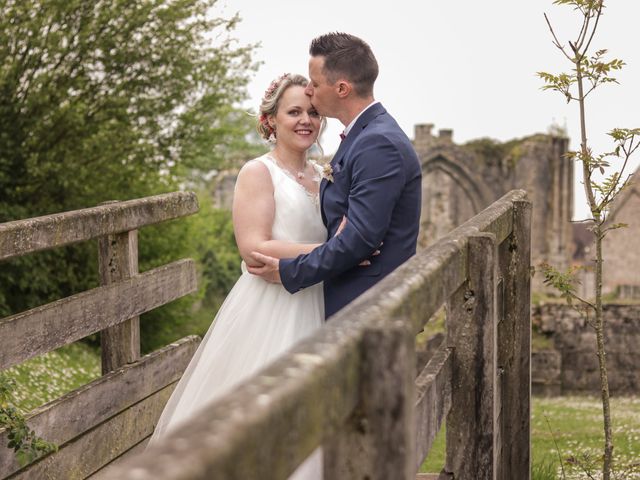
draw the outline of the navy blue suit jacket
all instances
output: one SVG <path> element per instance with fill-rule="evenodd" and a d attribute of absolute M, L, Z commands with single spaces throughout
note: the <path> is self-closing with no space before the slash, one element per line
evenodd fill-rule
<path fill-rule="evenodd" d="M 332 159 L 333 181 L 322 180 L 320 187 L 322 217 L 328 231 L 328 241 L 308 254 L 301 255 L 294 259 L 281 259 L 279 268 L 282 283 L 289 292 L 293 293 L 324 280 L 325 316 L 329 317 L 384 277 L 415 254 L 420 217 L 421 195 L 421 166 L 412 144 L 396 122 L 378 102 L 366 110 L 358 119 Z M 344 214 L 348 220 L 346 227 L 339 235 L 335 236 Z M 383 241 L 379 256 L 370 257 Z M 365 259 L 371 260 L 371 266 L 358 266 Z"/>

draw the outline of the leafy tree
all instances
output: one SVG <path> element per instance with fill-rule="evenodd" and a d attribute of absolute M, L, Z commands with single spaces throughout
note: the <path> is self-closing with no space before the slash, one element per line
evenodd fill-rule
<path fill-rule="evenodd" d="M 202 172 L 225 166 L 239 152 L 249 152 L 258 148 L 249 141 L 254 122 L 235 106 L 244 98 L 249 75 L 255 67 L 250 58 L 254 46 L 240 46 L 230 37 L 239 18 L 220 19 L 213 14 L 217 0 L 92 0 L 0 0 L 0 222 L 93 206 L 108 200 L 126 200 L 174 190 L 186 185 L 198 185 Z M 184 256 L 194 256 L 201 266 L 201 286 L 198 298 L 204 297 L 210 311 L 194 316 L 194 297 L 185 298 L 142 316 L 142 349 L 148 351 L 188 333 L 204 333 L 217 305 L 237 276 L 239 260 L 235 247 L 229 214 L 213 211 L 207 198 L 201 198 L 201 214 L 140 230 L 139 259 L 141 272 Z M 4 261 L 0 270 L 0 318 L 97 285 L 97 246 L 93 241 Z M 8 430 L 11 447 L 23 465 L 57 448 L 29 430 L 23 415 L 11 401 L 12 380 L 0 374 L 0 426 Z M 192 320 L 206 318 L 206 323 Z"/>
<path fill-rule="evenodd" d="M 158 171 L 172 172 L 178 166 L 195 164 L 213 168 L 220 159 L 218 146 L 230 134 L 239 135 L 224 124 L 234 102 L 243 98 L 251 48 L 234 47 L 232 39 L 221 40 L 215 48 L 210 38 L 214 32 L 232 30 L 239 19 L 222 20 L 207 15 L 216 0 L 119 2 L 103 1 L 3 1 L 0 5 L 0 87 L 2 94 L 0 117 L 0 189 L 12 205 L 27 205 L 44 212 L 86 206 L 97 199 L 151 192 L 166 188 L 175 179 L 170 175 L 159 176 Z"/>
<path fill-rule="evenodd" d="M 253 46 L 239 46 L 230 36 L 240 18 L 218 19 L 213 13 L 217 0 L 84 1 L 80 0 L 0 0 L 0 222 L 93 206 L 107 200 L 124 200 L 174 190 L 204 171 L 217 167 L 230 156 L 230 149 L 244 144 L 251 127 L 246 114 L 238 112 L 235 106 L 244 97 L 249 74 L 255 67 L 250 58 Z M 86 243 L 4 262 L 0 271 L 0 317 L 97 285 L 96 245 Z M 141 232 L 140 267 L 144 270 L 161 259 L 174 259 L 189 253 L 186 232 L 191 228 L 182 224 L 159 229 L 154 236 Z"/>
<path fill-rule="evenodd" d="M 546 282 L 558 289 L 566 300 L 582 313 L 595 330 L 597 343 L 603 411 L 604 442 L 602 471 L 604 480 L 610 480 L 613 467 L 613 442 L 605 345 L 605 326 L 603 318 L 602 291 L 603 265 L 602 242 L 606 234 L 625 225 L 607 223 L 607 213 L 616 196 L 628 185 L 630 177 L 626 172 L 628 162 L 640 143 L 640 129 L 616 128 L 609 133 L 615 145 L 613 151 L 596 155 L 589 146 L 586 123 L 586 98 L 597 88 L 608 83 L 618 83 L 612 75 L 625 65 L 620 59 L 605 60 L 606 50 L 602 49 L 593 51 L 592 44 L 605 4 L 604 0 L 554 0 L 554 4 L 573 7 L 580 17 L 580 29 L 575 39 L 564 45 L 558 38 L 549 20 L 545 15 L 555 45 L 569 62 L 572 69 L 570 73 L 553 74 L 539 71 L 538 76 L 546 83 L 543 88 L 557 91 L 568 101 L 578 103 L 581 137 L 579 150 L 568 153 L 569 157 L 581 162 L 585 195 L 591 212 L 590 229 L 594 236 L 595 250 L 595 283 L 594 302 L 578 296 L 575 289 L 575 271 L 559 272 L 552 266 L 544 266 Z M 620 163 L 618 170 L 610 171 L 611 163 L 614 159 Z M 597 174 L 605 176 L 598 181 Z M 589 477 L 593 478 L 589 472 L 585 470 Z"/>

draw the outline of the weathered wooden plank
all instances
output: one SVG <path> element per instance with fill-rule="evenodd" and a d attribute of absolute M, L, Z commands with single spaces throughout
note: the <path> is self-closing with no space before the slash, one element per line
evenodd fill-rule
<path fill-rule="evenodd" d="M 52 479 L 78 480 L 84 479 L 128 450 L 152 433 L 155 423 L 175 386 L 172 384 L 137 403 L 76 439 L 62 446 L 59 451 L 46 457 L 35 463 L 28 466 L 10 478 L 13 480 Z"/>
<path fill-rule="evenodd" d="M 207 406 L 198 418 L 187 422 L 172 433 L 171 440 L 151 447 L 142 455 L 109 472 L 107 479 L 167 480 L 224 478 L 273 480 L 286 478 L 321 443 L 323 438 L 331 435 L 353 410 L 357 402 L 360 366 L 359 346 L 363 331 L 352 326 L 339 328 L 331 323 L 323 327 L 311 338 L 300 343 L 287 354 L 221 398 Z"/>
<path fill-rule="evenodd" d="M 515 478 L 530 479 L 530 430 L 531 400 L 530 356 L 531 340 L 530 304 L 530 243 L 531 203 L 526 201 L 515 201 L 514 206 L 513 233 L 501 248 L 501 268 L 503 291 L 503 315 L 498 324 L 498 351 L 497 355 L 498 371 L 497 426 L 499 441 L 497 450 L 496 479 L 503 480 Z"/>
<path fill-rule="evenodd" d="M 83 338 L 108 326 L 112 326 L 172 301 L 196 290 L 197 284 L 195 265 L 192 259 L 185 259 L 143 273 L 130 279 L 106 286 L 100 287 L 0 320 L 0 337 L 2 341 L 0 352 L 0 371 L 38 355 Z"/>
<path fill-rule="evenodd" d="M 31 412 L 27 419 L 28 425 L 39 435 L 59 445 L 66 443 L 130 406 L 179 379 L 198 346 L 199 338 L 191 335 L 144 357 L 137 362 L 110 373 Z M 2 448 L 0 452 L 0 470 L 2 478 L 20 469 L 11 450 Z M 6 445 L 8 441 L 5 430 L 0 430 L 0 445 Z"/>
<path fill-rule="evenodd" d="M 112 203 L 100 206 L 0 224 L 0 260 L 6 259 L 38 251 L 88 240 L 101 236 L 134 230 L 146 225 L 150 225 L 196 213 L 199 209 L 197 197 L 193 192 L 175 192 L 139 199 Z"/>
<path fill-rule="evenodd" d="M 104 479 L 106 475 L 110 473 L 110 471 L 119 466 L 124 462 L 130 460 L 136 456 L 144 452 L 145 449 L 149 442 L 150 437 L 148 437 L 106 465 L 104 467 L 88 477 L 87 480 L 100 480 Z"/>
<path fill-rule="evenodd" d="M 393 313 L 404 316 L 411 322 L 413 333 L 421 331 L 427 322 L 442 305 L 451 293 L 457 289 L 466 279 L 466 248 L 462 248 L 458 242 L 448 240 L 439 242 L 413 258 L 380 282 L 382 288 L 373 292 L 367 292 L 357 300 L 358 304 L 368 301 L 372 301 L 375 294 L 380 295 L 384 292 L 384 297 L 400 300 L 394 307 Z"/>
<path fill-rule="evenodd" d="M 365 331 L 361 349 L 363 359 L 360 386 L 360 400 L 353 415 L 324 447 L 324 477 L 336 480 L 348 480 L 356 478 L 375 480 L 397 479 L 410 480 L 415 476 L 414 444 L 415 412 L 414 404 L 415 400 L 414 368 L 415 362 L 414 335 L 407 320 L 403 318 L 388 318 L 376 324 L 370 324 Z"/>
<path fill-rule="evenodd" d="M 107 285 L 131 278 L 138 274 L 138 239 L 137 230 L 101 237 L 98 241 L 98 255 L 100 282 L 101 285 Z M 102 371 L 103 374 L 136 360 L 140 357 L 140 333 L 139 316 L 135 316 L 121 323 L 100 331 Z"/>
<path fill-rule="evenodd" d="M 476 233 L 481 232 L 493 234 L 496 238 L 496 243 L 500 243 L 511 234 L 513 227 L 513 217 L 512 212 L 514 202 L 522 201 L 526 199 L 526 192 L 523 190 L 512 190 L 486 208 L 481 212 L 465 222 L 453 230 L 443 238 L 459 239 L 470 236 Z"/>
<path fill-rule="evenodd" d="M 442 345 L 416 379 L 416 398 L 415 402 L 416 416 L 416 470 L 420 467 L 430 451 L 437 434 L 440 430 L 442 423 L 451 407 L 451 350 Z"/>
<path fill-rule="evenodd" d="M 447 344 L 453 349 L 452 376 L 452 405 L 447 420 L 447 457 L 445 471 L 453 473 L 454 478 L 473 478 L 491 480 L 494 476 L 494 388 L 496 372 L 496 321 L 495 314 L 497 263 L 497 252 L 494 235 L 489 233 L 479 233 L 469 237 L 469 282 L 450 299 L 447 317 Z"/>
<path fill-rule="evenodd" d="M 445 472 L 443 472 L 439 474 L 433 473 L 418 473 L 416 476 L 416 480 L 453 480 L 453 476 L 452 475 Z"/>

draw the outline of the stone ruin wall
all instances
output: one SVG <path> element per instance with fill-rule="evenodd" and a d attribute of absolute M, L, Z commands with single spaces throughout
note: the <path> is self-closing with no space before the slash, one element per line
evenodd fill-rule
<path fill-rule="evenodd" d="M 423 167 L 423 200 L 421 224 L 420 246 L 428 246 L 457 226 L 481 211 L 510 190 L 517 188 L 525 189 L 533 203 L 532 222 L 532 266 L 547 262 L 564 269 L 569 266 L 574 249 L 571 222 L 573 202 L 573 162 L 562 155 L 567 151 L 568 142 L 566 138 L 540 134 L 503 144 L 489 139 L 482 139 L 459 146 L 452 141 L 452 130 L 441 130 L 437 136 L 432 134 L 432 124 L 416 125 L 414 143 Z M 542 289 L 541 279 L 539 275 L 534 278 L 535 289 Z"/>
<path fill-rule="evenodd" d="M 532 307 L 532 323 L 536 335 L 541 335 L 547 338 L 549 344 L 548 348 L 536 349 L 532 355 L 532 390 L 534 394 L 545 394 L 552 395 L 581 393 L 598 394 L 600 390 L 599 369 L 596 353 L 596 341 L 594 329 L 570 306 L 559 304 L 545 304 Z M 640 311 L 640 305 L 627 305 L 609 304 L 604 306 L 604 316 L 606 324 L 606 336 L 607 364 L 610 390 L 613 395 L 628 394 L 640 394 Z"/>

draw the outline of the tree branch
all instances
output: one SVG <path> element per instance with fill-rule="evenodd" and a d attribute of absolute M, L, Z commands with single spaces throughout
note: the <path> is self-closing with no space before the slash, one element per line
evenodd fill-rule
<path fill-rule="evenodd" d="M 583 15 L 583 22 L 582 26 L 575 43 L 578 49 L 580 49 L 583 43 L 585 38 L 588 31 L 590 20 L 589 10 L 585 11 L 581 8 L 580 10 Z"/>
<path fill-rule="evenodd" d="M 632 154 L 637 148 L 638 144 L 629 152 L 623 146 L 623 150 L 625 153 L 625 157 L 622 168 L 620 170 L 618 177 L 610 191 L 608 192 L 602 200 L 601 203 L 603 205 L 605 201 L 609 201 L 611 196 L 615 196 L 614 194 L 626 168 L 628 163 L 628 161 Z M 624 186 L 632 175 L 631 173 L 622 185 Z M 632 136 L 631 145 L 633 142 L 633 138 Z"/>
<path fill-rule="evenodd" d="M 552 35 L 554 39 L 554 44 L 570 61 L 574 61 L 567 54 L 564 48 L 560 43 L 547 16 L 544 12 L 544 17 Z"/>
<path fill-rule="evenodd" d="M 597 12 L 596 17 L 595 23 L 590 36 L 589 40 L 584 49 L 584 51 L 585 55 L 594 37 L 602 11 L 603 5 L 603 1 L 600 1 L 599 7 Z"/>

